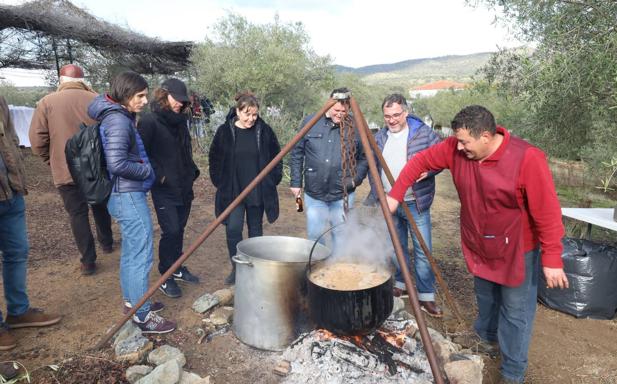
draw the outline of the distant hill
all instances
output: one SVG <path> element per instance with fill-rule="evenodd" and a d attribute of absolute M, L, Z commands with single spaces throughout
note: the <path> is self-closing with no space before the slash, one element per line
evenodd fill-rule
<path fill-rule="evenodd" d="M 441 79 L 446 79 L 465 82 L 470 81 L 473 75 L 483 66 L 487 63 L 492 53 L 490 52 L 485 52 L 466 55 L 454 55 L 432 58 L 427 58 L 408 60 L 391 64 L 380 64 L 354 68 L 336 65 L 335 70 L 340 73 L 350 73 L 357 74 L 370 84 L 394 84 L 408 86 L 413 86 Z"/>

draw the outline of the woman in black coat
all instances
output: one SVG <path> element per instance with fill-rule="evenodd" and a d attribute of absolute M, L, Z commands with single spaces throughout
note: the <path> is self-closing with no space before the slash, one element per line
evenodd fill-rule
<path fill-rule="evenodd" d="M 280 151 L 280 145 L 272 128 L 259 117 L 259 103 L 255 96 L 247 92 L 236 95 L 236 106 L 229 111 L 225 123 L 218 127 L 209 151 L 209 171 L 212 182 L 217 189 L 215 203 L 215 215 L 220 215 L 229 205 Z M 263 235 L 262 223 L 264 211 L 269 222 L 273 223 L 279 216 L 279 201 L 276 187 L 282 179 L 282 163 L 279 163 L 228 217 L 225 224 L 228 250 L 230 258 L 236 254 L 236 246 L 241 241 L 245 216 L 247 224 L 249 238 Z M 225 281 L 228 286 L 235 283 L 235 266 L 232 261 L 232 271 Z"/>
<path fill-rule="evenodd" d="M 143 116 L 137 127 L 154 170 L 156 177 L 151 194 L 161 232 L 159 247 L 159 271 L 162 275 L 178 260 L 182 253 L 185 226 L 188 220 L 194 196 L 193 191 L 193 183 L 200 173 L 192 157 L 191 139 L 188 129 L 188 116 L 185 111 L 189 103 L 187 88 L 183 82 L 177 79 L 172 78 L 165 81 L 154 92 L 154 100 L 151 105 L 151 112 Z M 199 279 L 184 266 L 180 266 L 159 288 L 168 297 L 180 297 L 182 292 L 176 281 L 198 284 Z"/>

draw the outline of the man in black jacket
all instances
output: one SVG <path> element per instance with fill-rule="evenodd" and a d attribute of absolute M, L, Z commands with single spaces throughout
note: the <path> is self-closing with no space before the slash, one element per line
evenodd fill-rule
<path fill-rule="evenodd" d="M 343 222 L 344 213 L 344 185 L 347 190 L 349 207 L 353 206 L 355 188 L 359 185 L 367 175 L 368 164 L 357 135 L 353 143 L 346 143 L 347 150 L 354 153 L 351 147 L 355 148 L 355 159 L 356 165 L 354 177 L 350 176 L 353 172 L 344 172 L 341 145 L 341 126 L 349 111 L 349 99 L 343 99 L 334 104 L 317 122 L 298 144 L 291 151 L 290 168 L 291 173 L 290 190 L 295 197 L 300 197 L 304 186 L 304 196 L 307 220 L 307 235 L 309 239 L 314 240 L 328 228 Z M 340 88 L 333 91 L 330 96 L 337 94 L 345 94 L 350 91 L 346 88 Z M 305 125 L 314 115 L 305 118 L 301 126 Z"/>

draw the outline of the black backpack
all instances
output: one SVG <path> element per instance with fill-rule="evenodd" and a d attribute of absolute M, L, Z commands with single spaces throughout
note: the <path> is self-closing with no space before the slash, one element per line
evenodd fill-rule
<path fill-rule="evenodd" d="M 65 154 L 69 171 L 75 184 L 78 186 L 86 198 L 88 204 L 93 205 L 105 202 L 108 198 L 112 190 L 113 182 L 108 175 L 100 134 L 100 122 L 91 125 L 81 124 L 80 131 L 71 137 L 67 142 L 65 148 Z"/>

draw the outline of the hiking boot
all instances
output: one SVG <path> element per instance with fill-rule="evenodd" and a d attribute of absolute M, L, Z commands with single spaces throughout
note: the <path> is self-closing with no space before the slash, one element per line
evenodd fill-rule
<path fill-rule="evenodd" d="M 174 280 L 179 281 L 196 284 L 200 282 L 199 278 L 191 273 L 186 266 L 182 266 L 172 274 Z"/>
<path fill-rule="evenodd" d="M 16 339 L 14 337 L 10 332 L 7 326 L 5 325 L 4 325 L 0 327 L 0 351 L 4 351 L 12 349 L 17 345 Z M 5 378 L 7 378 L 6 375 Z"/>
<path fill-rule="evenodd" d="M 150 311 L 143 322 L 139 321 L 139 319 L 135 314 L 133 317 L 133 322 L 141 329 L 143 334 L 162 334 L 172 332 L 176 327 L 176 322 L 169 320 L 167 320 L 154 312 Z"/>
<path fill-rule="evenodd" d="M 61 319 L 61 315 L 51 314 L 47 314 L 43 312 L 43 310 L 36 308 L 29 308 L 24 314 L 17 316 L 7 315 L 5 322 L 11 328 L 36 327 L 40 327 L 52 325 L 58 323 Z"/>
<path fill-rule="evenodd" d="M 159 302 L 152 302 L 150 306 L 150 312 L 154 312 L 156 313 L 160 311 L 165 307 L 163 303 Z M 131 304 L 129 302 L 125 302 L 123 308 L 123 314 L 128 314 L 132 308 Z"/>
<path fill-rule="evenodd" d="M 406 289 L 403 289 L 395 287 L 393 289 L 393 296 L 403 298 L 408 297 L 408 293 Z"/>
<path fill-rule="evenodd" d="M 467 333 L 454 337 L 453 340 L 456 343 L 461 345 L 462 347 L 467 348 L 476 353 L 485 354 L 491 357 L 497 357 L 499 354 L 499 346 L 497 342 L 484 340 L 474 332 L 472 333 Z"/>
<path fill-rule="evenodd" d="M 435 318 L 439 318 L 443 317 L 443 312 L 441 308 L 433 301 L 419 301 L 420 306 L 421 310 L 428 314 L 430 316 Z"/>
<path fill-rule="evenodd" d="M 16 368 L 15 364 L 14 364 L 10 362 L 2 362 L 4 363 L 0 363 L 0 376 L 5 380 L 0 380 L 3 383 L 16 377 L 18 373 L 18 371 Z"/>
<path fill-rule="evenodd" d="M 231 273 L 227 276 L 224 282 L 224 284 L 230 286 L 235 284 L 235 280 L 236 272 L 235 268 L 233 268 Z"/>
<path fill-rule="evenodd" d="M 96 272 L 96 263 L 81 263 L 80 269 L 83 276 L 87 276 L 92 275 Z"/>
<path fill-rule="evenodd" d="M 160 287 L 159 285 L 159 290 L 165 294 L 167 296 L 173 298 L 177 298 L 182 296 L 182 292 L 180 288 L 174 279 L 175 278 L 168 278 Z"/>

